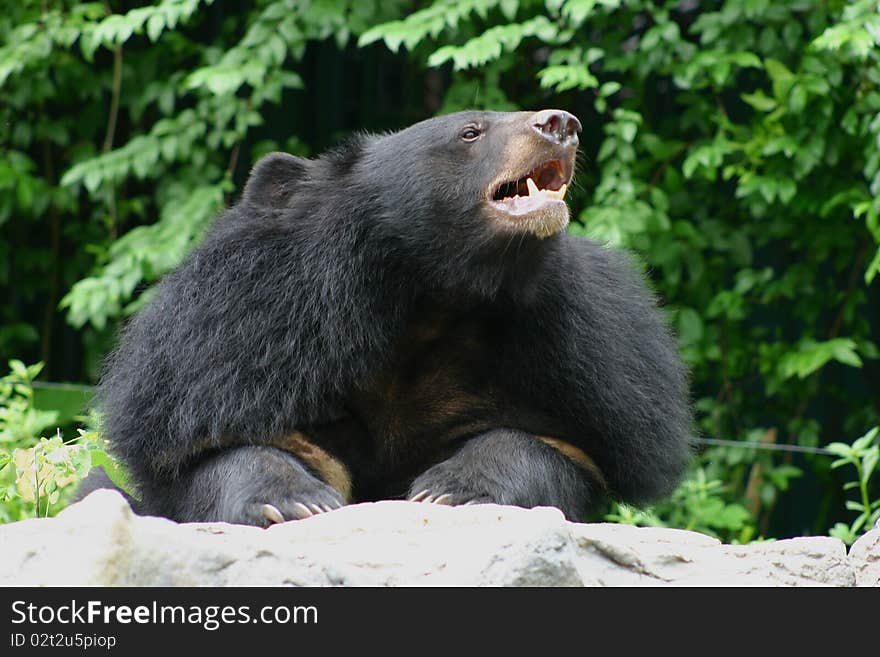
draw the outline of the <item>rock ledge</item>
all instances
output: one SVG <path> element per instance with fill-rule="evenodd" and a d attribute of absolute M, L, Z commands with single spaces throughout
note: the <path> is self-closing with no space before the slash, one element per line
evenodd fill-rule
<path fill-rule="evenodd" d="M 451 507 L 395 501 L 355 505 L 309 519 L 277 525 L 267 530 L 224 524 L 178 524 L 164 519 L 135 516 L 119 493 L 100 489 L 52 519 L 36 519 L 0 526 L 0 585 L 99 586 L 459 586 L 880 586 L 880 527 L 868 532 L 847 552 L 843 542 L 829 537 L 806 537 L 740 546 L 725 545 L 706 535 L 679 530 L 567 522 L 559 511 L 550 508 L 526 509 L 491 505 Z"/>

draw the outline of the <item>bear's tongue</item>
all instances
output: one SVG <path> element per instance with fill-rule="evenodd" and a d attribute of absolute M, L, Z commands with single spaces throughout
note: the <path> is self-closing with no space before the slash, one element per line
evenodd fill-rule
<path fill-rule="evenodd" d="M 503 208 L 506 212 L 516 215 L 522 215 L 527 214 L 535 210 L 548 203 L 557 202 L 564 202 L 564 197 L 567 190 L 567 185 L 563 184 L 558 190 L 540 189 L 531 177 L 526 179 L 528 195 L 524 196 L 516 195 L 512 197 L 508 197 L 494 202 Z"/>

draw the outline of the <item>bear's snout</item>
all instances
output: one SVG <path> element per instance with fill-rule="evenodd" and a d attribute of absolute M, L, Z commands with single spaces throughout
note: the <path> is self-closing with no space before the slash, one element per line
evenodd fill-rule
<path fill-rule="evenodd" d="M 572 114 L 562 110 L 548 109 L 537 112 L 529 120 L 531 126 L 539 135 L 555 144 L 566 146 L 578 144 L 578 134 L 582 129 L 580 121 Z"/>

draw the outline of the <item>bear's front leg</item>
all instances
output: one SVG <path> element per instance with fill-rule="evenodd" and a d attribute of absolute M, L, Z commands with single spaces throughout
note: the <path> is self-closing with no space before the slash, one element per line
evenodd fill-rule
<path fill-rule="evenodd" d="M 171 516 L 178 521 L 219 522 L 254 525 L 263 527 L 288 520 L 300 519 L 340 507 L 346 503 L 343 495 L 336 489 L 310 472 L 296 457 L 284 450 L 263 446 L 247 446 L 224 450 L 206 459 L 183 477 L 176 486 Z"/>
<path fill-rule="evenodd" d="M 602 475 L 596 470 L 584 467 L 558 449 L 550 446 L 558 441 L 536 437 L 525 432 L 507 429 L 497 429 L 479 435 L 469 440 L 451 457 L 433 466 L 415 479 L 410 487 L 409 500 L 457 505 L 475 503 L 495 503 L 525 507 L 552 506 L 559 508 L 570 521 L 582 521 L 586 515 L 603 497 Z"/>

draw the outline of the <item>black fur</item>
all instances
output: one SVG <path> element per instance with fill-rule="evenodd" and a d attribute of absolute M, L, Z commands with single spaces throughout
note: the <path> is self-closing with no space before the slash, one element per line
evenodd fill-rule
<path fill-rule="evenodd" d="M 569 517 L 576 518 L 582 513 L 585 499 L 601 494 L 601 489 L 595 480 L 585 476 L 581 469 L 565 456 L 524 432 L 507 429 L 496 429 L 482 434 L 468 441 L 451 457 L 431 467 L 416 478 L 411 487 L 413 491 L 450 491 L 451 504 L 490 502 L 527 507 L 557 506 Z"/>
<path fill-rule="evenodd" d="M 412 494 L 426 487 L 459 503 L 472 499 L 524 505 L 557 505 L 571 518 L 579 518 L 607 494 L 632 502 L 645 502 L 671 492 L 689 457 L 690 420 L 685 374 L 672 339 L 645 287 L 625 256 L 561 231 L 543 239 L 491 218 L 486 210 L 486 193 L 502 174 L 558 153 L 531 130 L 528 113 L 471 113 L 442 116 L 387 136 L 359 136 L 325 157 L 309 161 L 277 153 L 257 164 L 240 202 L 219 218 L 201 246 L 159 284 L 155 298 L 128 325 L 98 387 L 106 435 L 139 484 L 144 511 L 183 520 L 214 520 L 266 524 L 256 509 L 269 502 L 289 518 L 291 503 L 328 504 L 342 498 L 309 467 L 275 446 L 280 438 L 299 430 L 347 466 L 354 481 L 354 501 Z M 596 461 L 603 481 L 533 436 L 549 436 L 575 445 Z M 463 125 L 479 123 L 483 136 L 471 144 L 459 138 Z"/>
<path fill-rule="evenodd" d="M 287 519 L 296 517 L 295 503 L 304 501 L 334 507 L 340 506 L 345 502 L 339 493 L 310 472 L 289 453 L 275 448 L 259 446 L 247 446 L 225 450 L 208 457 L 195 466 L 188 476 L 177 480 L 169 493 L 170 515 L 181 521 L 226 521 L 232 519 L 249 524 L 265 524 L 265 519 L 260 512 L 261 505 L 269 500 Z"/>

